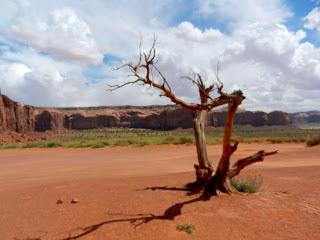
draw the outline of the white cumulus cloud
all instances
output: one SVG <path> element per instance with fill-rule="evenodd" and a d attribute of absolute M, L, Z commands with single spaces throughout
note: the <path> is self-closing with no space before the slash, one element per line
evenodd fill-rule
<path fill-rule="evenodd" d="M 178 38 L 180 38 L 191 41 L 200 42 L 204 42 L 213 41 L 222 36 L 222 33 L 217 29 L 211 29 L 213 28 L 203 30 L 202 32 L 199 28 L 194 27 L 192 23 L 188 22 L 183 22 L 179 24 L 179 26 L 175 29 L 175 33 Z"/>
<path fill-rule="evenodd" d="M 304 22 L 305 20 L 304 27 L 312 30 L 315 29 L 319 31 L 320 31 L 320 7 L 317 7 L 310 11 L 306 17 L 304 17 Z"/>
<path fill-rule="evenodd" d="M 74 61 L 97 64 L 101 62 L 103 57 L 97 46 L 96 42 L 89 27 L 85 21 L 81 20 L 73 10 L 69 8 L 62 8 L 54 10 L 43 22 L 41 19 L 30 19 L 26 16 L 18 18 L 15 24 L 11 28 L 11 32 L 13 36 L 31 46 L 42 51 L 49 53 L 64 59 L 69 59 Z"/>
<path fill-rule="evenodd" d="M 126 80 L 129 71 L 112 71 L 111 60 L 121 61 L 134 59 L 138 51 L 140 33 L 143 37 L 142 49 L 147 49 L 152 42 L 153 34 L 157 37 L 157 51 L 160 57 L 158 65 L 167 78 L 177 96 L 188 101 L 198 101 L 197 90 L 192 84 L 181 77 L 199 71 L 208 83 L 214 81 L 217 62 L 220 56 L 220 78 L 224 83 L 226 92 L 241 88 L 246 96 L 243 107 L 252 110 L 256 109 L 269 111 L 275 109 L 294 111 L 317 109 L 320 101 L 320 50 L 317 45 L 307 41 L 307 33 L 300 29 L 289 30 L 286 21 L 293 13 L 283 0 L 264 1 L 260 0 L 210 0 L 194 1 L 192 5 L 184 4 L 184 0 L 135 0 L 131 1 L 119 0 L 66 1 L 62 0 L 50 1 L 30 0 L 28 4 L 22 4 L 17 0 L 3 0 L 3 6 L 8 6 L 6 12 L 0 10 L 0 86 L 4 93 L 23 103 L 45 106 L 71 106 L 168 104 L 169 100 L 159 97 L 158 91 L 140 86 L 130 86 L 114 92 L 107 91 L 109 83 L 119 83 Z M 109 56 L 110 62 L 105 63 L 101 62 L 103 55 Z"/>
<path fill-rule="evenodd" d="M 213 18 L 219 21 L 226 21 L 232 26 L 236 26 L 249 24 L 257 22 L 274 23 L 282 23 L 292 16 L 292 13 L 290 9 L 283 0 L 270 0 L 268 1 L 262 0 L 202 0 L 197 0 L 198 8 L 195 14 L 201 17 Z"/>

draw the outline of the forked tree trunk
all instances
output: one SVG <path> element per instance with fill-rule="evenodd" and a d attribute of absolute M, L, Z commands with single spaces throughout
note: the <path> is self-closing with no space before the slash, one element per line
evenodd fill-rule
<path fill-rule="evenodd" d="M 215 173 L 211 178 L 208 183 L 205 190 L 205 194 L 212 195 L 216 194 L 218 190 L 226 193 L 233 192 L 233 189 L 230 184 L 230 179 L 228 176 L 230 161 L 231 154 L 236 151 L 238 145 L 238 141 L 233 145 L 231 145 L 231 140 L 233 125 L 233 120 L 238 107 L 241 104 L 242 98 L 240 98 L 239 101 L 233 101 L 228 104 L 227 117 L 225 123 L 223 140 L 223 144 L 222 155 Z"/>
<path fill-rule="evenodd" d="M 228 192 L 232 191 L 232 189 L 229 182 L 228 174 L 230 162 L 230 158 L 232 154 L 237 148 L 238 143 L 237 142 L 233 145 L 231 145 L 231 139 L 233 127 L 233 120 L 238 107 L 241 102 L 235 101 L 228 104 L 228 108 L 227 117 L 225 124 L 224 130 L 223 145 L 222 155 L 215 173 L 214 179 L 215 183 L 215 188 L 223 192 Z"/>
<path fill-rule="evenodd" d="M 225 122 L 223 141 L 223 148 L 222 155 L 215 173 L 211 178 L 206 186 L 205 191 L 206 196 L 211 195 L 215 195 L 219 191 L 226 193 L 237 192 L 230 184 L 230 180 L 234 177 L 239 174 L 241 170 L 247 166 L 256 162 L 263 161 L 265 156 L 273 155 L 278 151 L 266 152 L 262 150 L 251 156 L 241 159 L 237 160 L 230 168 L 230 159 L 232 154 L 236 151 L 238 146 L 238 142 L 235 142 L 232 146 L 231 142 L 231 138 L 233 129 L 233 123 L 234 117 L 238 107 L 243 99 L 242 96 L 238 100 L 230 102 L 228 105 L 227 118 Z"/>
<path fill-rule="evenodd" d="M 203 111 L 198 111 L 194 113 L 193 122 L 194 134 L 196 142 L 197 155 L 198 159 L 198 165 L 194 165 L 196 172 L 197 180 L 197 184 L 201 185 L 205 185 L 205 184 L 210 178 L 212 174 L 213 170 L 212 166 L 208 158 L 206 147 L 205 129 L 207 118 L 208 112 L 205 110 L 201 110 Z"/>

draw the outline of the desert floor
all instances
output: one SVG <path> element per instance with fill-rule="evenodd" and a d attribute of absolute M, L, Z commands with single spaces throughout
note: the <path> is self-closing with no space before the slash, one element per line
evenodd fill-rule
<path fill-rule="evenodd" d="M 198 194 L 189 196 L 183 191 L 174 190 L 146 189 L 152 187 L 181 187 L 185 184 L 194 180 L 193 165 L 196 160 L 195 146 L 149 146 L 141 148 L 121 147 L 113 147 L 98 149 L 16 149 L 0 151 L 0 239 L 32 240 L 92 239 L 96 240 L 117 239 L 231 239 L 273 239 L 304 239 L 320 240 L 320 147 L 305 148 L 303 144 L 241 144 L 233 159 L 251 154 L 260 149 L 270 150 L 279 149 L 279 154 L 267 157 L 264 162 L 253 165 L 242 172 L 241 176 L 252 176 L 261 175 L 263 179 L 263 189 L 256 194 L 244 195 L 222 195 L 212 198 L 208 201 L 197 201 Z M 221 145 L 208 146 L 209 157 L 213 161 L 217 161 L 221 151 Z M 176 231 L 176 225 L 185 223 L 194 225 L 195 229 L 192 234 Z M 174 219 L 168 219 L 167 211 L 181 208 L 181 215 L 177 209 Z M 72 198 L 77 198 L 81 201 L 74 204 L 70 203 Z M 57 199 L 62 199 L 64 204 L 56 204 Z"/>

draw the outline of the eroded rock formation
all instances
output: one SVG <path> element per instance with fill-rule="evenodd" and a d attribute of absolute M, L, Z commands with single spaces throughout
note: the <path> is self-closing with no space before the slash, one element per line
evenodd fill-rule
<path fill-rule="evenodd" d="M 17 102 L 14 101 L 4 95 L 0 95 L 0 132 L 9 131 L 17 132 L 22 133 L 34 130 L 35 124 L 35 108 L 29 105 L 23 106 Z"/>
<path fill-rule="evenodd" d="M 43 110 L 45 111 L 41 111 L 36 115 L 35 122 L 35 131 L 43 132 L 49 130 L 57 131 L 67 129 L 69 128 L 69 117 L 63 113 L 59 111 L 55 110 Z"/>
<path fill-rule="evenodd" d="M 289 114 L 281 111 L 273 111 L 268 114 L 268 125 L 288 125 L 290 122 Z"/>
<path fill-rule="evenodd" d="M 81 108 L 61 108 L 51 109 L 35 108 L 31 106 L 23 106 L 7 97 L 3 95 L 0 98 L 0 132 L 9 131 L 22 133 L 30 131 L 37 131 L 41 132 L 50 130 L 57 131 L 70 129 L 74 129 L 78 130 L 111 127 L 119 127 L 142 128 L 158 130 L 170 130 L 180 128 L 192 128 L 192 111 L 174 106 L 164 106 L 134 107 L 130 106 L 124 107 L 103 107 Z M 264 126 L 267 125 L 286 125 L 297 122 L 299 123 L 320 122 L 320 113 L 315 111 L 313 112 L 288 114 L 280 111 L 275 111 L 268 113 L 260 111 L 250 111 L 240 110 L 236 113 L 234 121 L 236 125 Z M 226 115 L 225 110 L 214 111 L 209 113 L 207 125 L 211 126 L 218 127 L 224 126 Z"/>

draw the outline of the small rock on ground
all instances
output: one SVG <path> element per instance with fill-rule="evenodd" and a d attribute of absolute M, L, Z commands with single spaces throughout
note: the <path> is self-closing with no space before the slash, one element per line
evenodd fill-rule
<path fill-rule="evenodd" d="M 73 198 L 71 201 L 71 203 L 78 203 L 80 200 L 76 198 Z"/>

